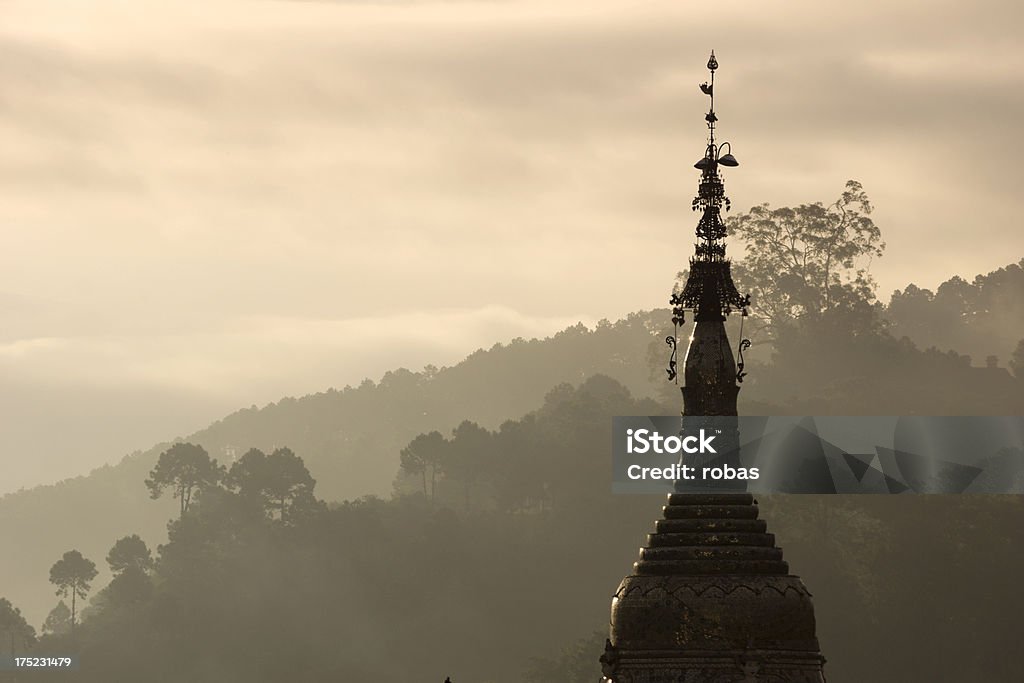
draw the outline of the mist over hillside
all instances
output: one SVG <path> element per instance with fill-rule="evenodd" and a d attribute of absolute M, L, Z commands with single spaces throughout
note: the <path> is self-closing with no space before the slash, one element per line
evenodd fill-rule
<path fill-rule="evenodd" d="M 466 421 L 439 443 L 437 489 L 414 475 L 413 486 L 389 500 L 373 498 L 332 506 L 292 497 L 287 504 L 261 498 L 240 471 L 270 455 L 249 453 L 169 525 L 170 539 L 155 552 L 155 562 L 122 567 L 110 584 L 97 583 L 77 631 L 44 636 L 36 649 L 78 653 L 84 665 L 74 674 L 83 683 L 134 680 L 174 683 L 211 680 L 226 683 L 310 683 L 357 678 L 389 683 L 443 679 L 505 683 L 584 683 L 595 680 L 611 595 L 665 499 L 661 496 L 609 495 L 611 468 L 602 467 L 614 415 L 644 415 L 667 410 L 650 399 L 636 400 L 618 382 L 598 374 L 579 384 L 554 386 L 538 409 L 489 431 Z M 1023 568 L 1020 496 L 852 496 L 781 495 L 760 497 L 772 533 L 815 596 L 815 614 L 830 681 L 1012 680 L 1013 625 L 1024 595 L 1011 589 Z M 64 680 L 66 672 L 43 672 L 40 680 Z"/>
<path fill-rule="evenodd" d="M 1015 351 L 1024 340 L 1024 259 L 986 274 L 978 275 L 970 282 L 959 277 L 950 278 L 939 285 L 934 292 L 912 285 L 893 293 L 886 308 L 886 317 L 891 323 L 890 330 L 895 337 L 907 336 L 922 348 L 934 346 L 944 351 L 951 350 L 971 356 L 976 364 L 983 364 L 990 356 L 1003 365 L 1013 361 Z"/>
<path fill-rule="evenodd" d="M 414 435 L 434 429 L 447 432 L 467 418 L 489 428 L 537 407 L 554 384 L 579 381 L 598 373 L 615 378 L 640 397 L 652 394 L 650 375 L 643 352 L 653 338 L 665 312 L 638 313 L 616 323 L 601 322 L 593 331 L 579 324 L 544 340 L 515 340 L 475 352 L 455 366 L 414 373 L 402 368 L 386 374 L 378 383 L 368 380 L 359 385 L 241 410 L 184 439 L 202 445 L 214 457 L 226 463 L 252 446 L 269 450 L 285 444 L 302 457 L 317 481 L 317 494 L 328 501 L 352 499 L 367 495 L 389 496 L 398 466 L 398 452 Z M 54 601 L 46 573 L 51 563 L 71 546 L 88 556 L 103 557 L 112 539 L 136 532 L 154 547 L 166 537 L 165 525 L 173 511 L 173 502 L 150 500 L 142 482 L 168 443 L 162 443 L 84 476 L 0 497 L 0 535 L 18 549 L 17 562 L 0 562 L 0 583 L 6 595 L 18 596 L 18 603 L 33 623 L 40 623 Z"/>
<path fill-rule="evenodd" d="M 678 387 L 664 380 L 670 312 L 658 310 L 633 314 L 615 323 L 603 321 L 592 330 L 578 324 L 542 341 L 517 339 L 475 352 L 455 366 L 414 372 L 398 368 L 378 380 L 238 411 L 186 438 L 226 464 L 253 446 L 268 451 L 286 445 L 302 458 L 317 481 L 317 495 L 328 501 L 353 500 L 367 495 L 390 496 L 399 466 L 399 453 L 416 435 L 434 430 L 447 434 L 466 419 L 490 429 L 537 408 L 551 388 L 564 381 L 575 385 L 598 373 L 616 379 L 638 398 L 655 397 L 669 414 L 679 408 Z M 740 394 L 740 411 L 746 414 L 1018 414 L 1024 411 L 1024 353 L 1019 348 L 993 365 L 950 351 L 923 348 L 888 331 L 908 328 L 906 320 L 886 321 L 879 305 L 838 311 L 780 330 L 771 345 L 756 343 L 748 355 L 748 376 Z M 46 570 L 62 552 L 73 547 L 92 557 L 103 557 L 112 539 L 137 532 L 154 547 L 166 537 L 165 525 L 173 510 L 173 502 L 150 500 L 142 483 L 167 442 L 81 477 L 0 497 L 0 535 L 18 550 L 17 561 L 0 563 L 0 585 L 36 624 L 54 604 Z M 1020 322 L 1006 306 L 986 311 L 984 335 L 996 327 L 1005 341 L 1015 335 Z M 1018 265 L 1001 270 L 999 300 L 1005 300 L 1006 287 L 1016 288 Z M 983 342 L 971 342 L 968 326 L 957 329 L 962 339 L 980 349 Z M 732 319 L 729 335 L 738 339 L 737 320 Z"/>

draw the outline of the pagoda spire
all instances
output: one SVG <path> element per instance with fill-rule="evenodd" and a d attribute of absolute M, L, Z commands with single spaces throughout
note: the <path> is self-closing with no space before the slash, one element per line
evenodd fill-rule
<path fill-rule="evenodd" d="M 798 576 L 792 574 L 751 493 L 732 489 L 686 492 L 677 483 L 633 569 L 620 584 L 612 600 L 609 638 L 600 661 L 605 683 L 720 682 L 781 683 L 824 683 L 823 667 L 810 594 Z M 719 144 L 715 140 L 714 77 L 718 64 L 713 52 L 708 62 L 711 79 L 699 87 L 712 99 L 706 118 L 709 134 L 704 156 L 695 165 L 701 172 L 699 192 L 692 206 L 701 213 L 696 232 L 698 239 L 685 288 L 672 296 L 674 335 L 666 339 L 673 348 L 668 375 L 675 380 L 675 341 L 687 310 L 694 312 L 695 324 L 685 356 L 683 430 L 707 416 L 737 416 L 736 402 L 743 365 L 735 365 L 723 321 L 733 309 L 745 314 L 750 297 L 739 295 L 732 280 L 724 242 L 726 230 L 719 210 L 729 209 L 719 168 L 738 166 L 727 143 Z M 734 444 L 721 453 L 738 461 L 739 428 L 720 430 L 722 442 Z M 731 420 L 716 419 L 719 426 Z"/>
<path fill-rule="evenodd" d="M 730 201 L 725 193 L 721 167 L 738 167 L 738 162 L 731 152 L 731 143 L 716 141 L 716 124 L 718 120 L 714 107 L 714 80 L 718 63 L 713 51 L 707 63 L 710 80 L 700 85 L 701 91 L 709 97 L 710 103 L 705 119 L 708 130 L 708 140 L 703 157 L 693 165 L 701 172 L 697 195 L 692 202 L 692 210 L 701 213 L 696 228 L 697 241 L 689 265 L 689 275 L 682 290 L 672 293 L 671 300 L 675 333 L 666 340 L 673 350 L 669 366 L 669 379 L 678 381 L 675 357 L 679 329 L 684 323 L 687 309 L 693 313 L 695 322 L 684 364 L 683 415 L 725 416 L 736 415 L 736 399 L 742 377 L 742 365 L 736 364 L 723 323 L 726 317 L 736 309 L 745 317 L 751 301 L 749 295 L 740 295 L 732 279 L 730 262 L 726 257 L 725 239 L 727 232 L 721 213 L 730 209 Z M 742 339 L 740 349 L 741 364 L 743 349 L 750 343 Z"/>

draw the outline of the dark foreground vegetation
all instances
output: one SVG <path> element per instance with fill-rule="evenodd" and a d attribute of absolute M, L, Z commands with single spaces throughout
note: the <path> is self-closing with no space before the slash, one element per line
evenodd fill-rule
<path fill-rule="evenodd" d="M 619 383 L 597 376 L 577 388 L 557 387 L 541 409 L 492 433 L 465 425 L 447 443 L 454 454 L 466 437 L 491 454 L 469 477 L 463 470 L 439 470 L 432 496 L 418 489 L 388 501 L 373 498 L 327 507 L 310 496 L 312 485 L 297 458 L 256 483 L 240 484 L 238 465 L 198 488 L 189 507 L 169 524 L 169 539 L 154 556 L 139 538 L 112 539 L 108 558 L 116 577 L 96 594 L 74 630 L 58 607 L 35 651 L 80 654 L 83 665 L 73 676 L 78 681 L 317 681 L 358 678 L 397 683 L 420 680 L 591 682 L 611 592 L 629 565 L 661 501 L 647 497 L 612 496 L 605 458 L 610 415 L 657 412 L 651 401 L 633 399 Z M 816 596 L 820 635 L 830 662 L 830 680 L 1009 680 L 1016 621 L 1024 600 L 1014 586 L 1023 568 L 1022 500 L 1017 496 L 779 497 L 761 502 L 790 559 Z M 246 455 L 265 464 L 272 456 Z"/>

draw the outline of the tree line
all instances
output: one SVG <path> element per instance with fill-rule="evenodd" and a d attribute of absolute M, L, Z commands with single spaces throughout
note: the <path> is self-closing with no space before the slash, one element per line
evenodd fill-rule
<path fill-rule="evenodd" d="M 184 442 L 175 444 L 161 454 L 157 463 L 144 483 L 153 499 L 159 498 L 166 492 L 179 501 L 179 525 L 204 497 L 231 496 L 249 513 L 283 525 L 291 525 L 323 505 L 312 495 L 316 483 L 300 458 L 288 448 L 278 448 L 269 454 L 255 448 L 251 449 L 228 467 L 220 464 L 199 445 Z M 105 558 L 114 577 L 93 602 L 93 607 L 130 604 L 145 600 L 153 590 L 150 574 L 154 567 L 152 552 L 140 536 L 134 534 L 117 539 Z M 49 579 L 61 599 L 49 614 L 43 626 L 43 633 L 55 635 L 73 633 L 78 622 L 78 603 L 85 600 L 98 573 L 95 563 L 73 548 L 66 552 L 50 568 Z M 35 643 L 35 631 L 5 599 L 0 605 L 0 631 L 10 631 L 13 653 L 15 641 L 24 647 Z"/>

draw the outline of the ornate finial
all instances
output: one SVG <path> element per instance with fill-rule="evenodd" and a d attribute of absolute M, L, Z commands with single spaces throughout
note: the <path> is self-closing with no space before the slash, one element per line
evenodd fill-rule
<path fill-rule="evenodd" d="M 715 123 L 718 121 L 714 111 L 714 80 L 715 72 L 718 67 L 718 63 L 713 51 L 706 65 L 710 72 L 710 83 L 703 83 L 700 87 L 702 91 L 710 97 L 710 103 L 709 110 L 705 117 L 710 133 L 709 147 L 713 147 L 715 143 Z"/>
<path fill-rule="evenodd" d="M 702 172 L 697 194 L 692 203 L 692 209 L 701 214 L 696 229 L 697 242 L 694 256 L 690 260 L 690 272 L 682 291 L 674 291 L 670 300 L 673 316 L 674 334 L 665 340 L 672 350 L 667 372 L 670 380 L 675 380 L 678 375 L 676 356 L 679 328 L 683 322 L 686 309 L 693 311 L 695 322 L 724 320 L 734 309 L 744 314 L 750 303 L 749 295 L 740 295 L 732 279 L 730 262 L 726 256 L 725 239 L 727 232 L 721 213 L 730 209 L 730 202 L 725 193 L 721 167 L 738 167 L 738 162 L 731 152 L 731 146 L 728 142 L 718 143 L 715 138 L 717 117 L 714 108 L 714 78 L 718 63 L 713 51 L 707 63 L 710 74 L 710 81 L 700 85 L 701 91 L 710 97 L 710 106 L 705 118 L 709 132 L 709 140 L 702 158 L 693 165 Z M 740 349 L 741 364 L 738 369 L 736 379 L 741 382 L 744 374 L 742 352 L 748 347 L 744 346 Z M 727 412 L 710 414 L 735 414 Z"/>

